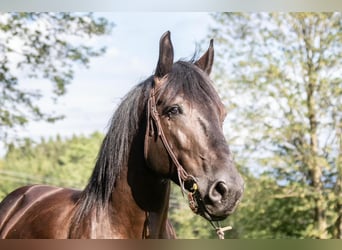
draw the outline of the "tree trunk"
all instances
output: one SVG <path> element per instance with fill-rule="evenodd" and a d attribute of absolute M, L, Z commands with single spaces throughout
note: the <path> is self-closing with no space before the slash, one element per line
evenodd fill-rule
<path fill-rule="evenodd" d="M 318 136 L 317 127 L 318 123 L 316 115 L 317 115 L 316 109 L 315 94 L 317 87 L 317 80 L 315 76 L 315 71 L 312 57 L 314 53 L 313 51 L 312 44 L 310 41 L 310 30 L 306 30 L 304 26 L 303 33 L 306 50 L 307 82 L 307 103 L 309 124 L 310 144 L 310 153 L 308 161 L 308 165 L 311 175 L 311 184 L 313 188 L 314 206 L 315 212 L 314 219 L 316 232 L 314 236 L 320 239 L 324 239 L 328 237 L 327 232 L 327 228 L 326 215 L 325 211 L 326 207 L 325 200 L 323 194 L 322 174 L 322 170 L 320 166 L 317 161 L 318 155 Z"/>
<path fill-rule="evenodd" d="M 310 130 L 309 128 L 310 138 L 310 153 L 308 165 L 311 173 L 311 178 L 314 195 L 313 194 L 315 205 L 315 215 L 314 220 L 317 233 L 316 238 L 324 239 L 328 237 L 326 232 L 327 227 L 325 211 L 325 201 L 323 195 L 322 175 L 322 171 L 321 166 L 319 166 L 317 162 L 318 150 L 317 125 L 316 115 L 314 105 L 315 107 L 314 94 L 314 86 L 311 82 L 308 85 L 308 93 L 307 103 L 308 107 Z"/>

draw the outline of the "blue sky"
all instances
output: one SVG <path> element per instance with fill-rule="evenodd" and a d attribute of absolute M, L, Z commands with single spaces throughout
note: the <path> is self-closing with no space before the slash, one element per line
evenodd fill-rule
<path fill-rule="evenodd" d="M 158 57 L 159 43 L 159 38 L 165 31 L 170 30 L 175 52 L 175 59 L 186 58 L 191 58 L 195 52 L 196 44 L 206 39 L 211 18 L 207 12 L 126 12 L 122 13 L 116 12 L 105 12 L 98 15 L 105 16 L 116 24 L 111 35 L 92 42 L 107 46 L 107 53 L 102 57 L 93 59 L 87 69 L 80 67 L 76 68 L 75 77 L 72 84 L 68 86 L 67 94 L 60 99 L 57 104 L 53 105 L 48 94 L 52 85 L 44 80 L 25 80 L 25 84 L 39 88 L 45 96 L 40 102 L 41 106 L 46 110 L 54 110 L 58 113 L 66 116 L 64 120 L 51 124 L 40 122 L 33 122 L 17 132 L 22 137 L 30 137 L 37 140 L 42 137 L 52 137 L 58 134 L 65 138 L 75 134 L 88 134 L 95 131 L 106 132 L 108 123 L 119 101 L 132 87 L 152 74 L 155 68 Z M 0 156 L 5 152 L 0 146 Z"/>

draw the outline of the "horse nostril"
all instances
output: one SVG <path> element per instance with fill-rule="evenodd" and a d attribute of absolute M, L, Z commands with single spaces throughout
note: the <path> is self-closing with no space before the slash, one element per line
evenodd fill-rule
<path fill-rule="evenodd" d="M 218 202 L 224 199 L 228 192 L 228 188 L 225 182 L 223 181 L 219 181 L 215 183 L 214 183 L 210 189 L 209 193 L 209 197 L 212 202 Z"/>
<path fill-rule="evenodd" d="M 219 193 L 223 198 L 228 191 L 228 188 L 226 184 L 225 183 L 221 181 L 222 182 L 217 183 L 216 187 L 215 188 L 218 193 Z"/>

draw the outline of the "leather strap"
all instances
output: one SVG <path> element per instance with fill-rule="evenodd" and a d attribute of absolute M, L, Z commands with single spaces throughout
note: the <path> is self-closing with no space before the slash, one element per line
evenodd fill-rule
<path fill-rule="evenodd" d="M 166 138 L 162 127 L 160 121 L 159 115 L 156 104 L 155 90 L 154 85 L 151 89 L 148 101 L 147 108 L 147 122 L 145 138 L 144 145 L 144 155 L 146 160 L 148 156 L 149 140 L 150 137 L 155 137 L 155 141 L 160 138 L 167 152 L 173 163 L 176 167 L 178 175 L 179 183 L 181 187 L 184 196 L 184 189 L 185 191 L 184 182 L 191 180 L 196 184 L 196 180 L 194 176 L 188 174 L 179 162 Z M 154 130 L 156 130 L 156 135 L 154 134 Z"/>
<path fill-rule="evenodd" d="M 186 171 L 179 162 L 166 138 L 160 122 L 159 114 L 156 105 L 155 88 L 154 85 L 151 89 L 147 105 L 147 121 L 145 137 L 144 146 L 144 156 L 146 161 L 148 156 L 149 141 L 150 137 L 155 137 L 154 139 L 156 142 L 158 138 L 160 138 L 167 152 L 173 163 L 177 169 L 178 177 L 183 196 L 185 192 L 184 182 L 189 180 L 193 181 L 193 185 L 188 195 L 189 205 L 192 211 L 197 214 L 205 210 L 203 207 L 204 205 L 202 200 L 199 196 L 198 188 L 196 178 L 186 172 Z M 224 232 L 231 229 L 231 227 L 221 227 L 218 221 L 216 226 L 215 222 L 209 219 L 209 221 L 214 228 L 219 238 L 220 239 L 224 239 Z M 144 230 L 143 237 L 147 238 L 149 233 L 148 228 L 148 224 L 146 224 Z M 148 223 L 148 218 L 145 222 Z M 156 129 L 156 135 L 154 132 Z M 198 204 L 201 203 L 201 205 Z"/>

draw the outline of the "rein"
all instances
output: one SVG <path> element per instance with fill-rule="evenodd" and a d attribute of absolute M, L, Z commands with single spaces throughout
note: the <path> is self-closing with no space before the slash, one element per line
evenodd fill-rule
<path fill-rule="evenodd" d="M 203 209 L 203 204 L 201 207 L 198 203 L 198 200 L 202 200 L 199 195 L 198 187 L 196 179 L 193 175 L 188 174 L 186 170 L 182 166 L 179 162 L 170 145 L 166 138 L 160 122 L 159 114 L 157 109 L 155 88 L 154 85 L 151 89 L 148 101 L 147 108 L 147 122 L 145 138 L 144 145 L 144 156 L 146 161 L 148 155 L 149 141 L 149 137 L 155 136 L 160 138 L 168 154 L 171 159 L 177 170 L 179 182 L 183 196 L 186 191 L 185 186 L 185 182 L 191 181 L 193 186 L 189 188 L 188 197 L 189 207 L 195 214 L 199 213 L 200 208 Z M 224 239 L 224 232 L 233 228 L 229 226 L 225 227 L 221 227 L 219 223 L 209 220 L 210 223 L 216 232 L 219 239 Z M 154 128 L 156 129 L 157 135 L 154 134 Z M 148 223 L 148 215 L 147 217 L 147 225 Z"/>

